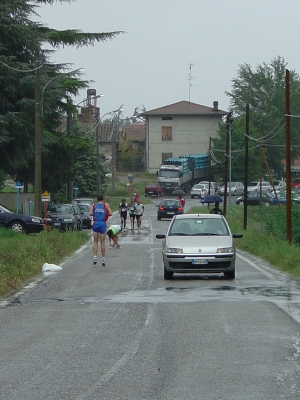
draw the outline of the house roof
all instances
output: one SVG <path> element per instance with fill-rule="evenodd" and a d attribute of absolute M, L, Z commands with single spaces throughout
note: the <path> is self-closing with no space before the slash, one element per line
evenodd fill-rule
<path fill-rule="evenodd" d="M 182 101 L 175 103 L 162 107 L 147 111 L 138 115 L 143 116 L 148 116 L 171 115 L 218 115 L 220 116 L 229 114 L 228 112 L 223 110 L 218 109 L 218 102 L 215 101 L 213 104 L 213 107 L 209 107 L 187 101 Z"/>
<path fill-rule="evenodd" d="M 123 125 L 122 130 L 125 137 L 129 136 L 132 141 L 134 142 L 138 141 L 139 142 L 145 142 L 146 138 L 146 123 L 144 122 L 136 122 L 129 124 Z"/>

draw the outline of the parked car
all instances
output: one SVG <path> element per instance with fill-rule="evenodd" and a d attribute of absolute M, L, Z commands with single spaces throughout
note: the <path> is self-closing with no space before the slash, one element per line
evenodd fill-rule
<path fill-rule="evenodd" d="M 258 192 L 260 192 L 260 181 L 253 181 L 255 182 L 250 182 L 247 187 L 247 193 Z M 262 186 L 262 193 L 270 193 L 273 189 L 270 183 L 265 181 L 262 181 L 261 188 Z"/>
<path fill-rule="evenodd" d="M 259 205 L 260 203 L 260 193 L 258 192 L 254 192 L 247 195 L 247 205 L 253 205 L 251 206 Z M 273 201 L 271 195 L 267 193 L 262 193 L 262 205 L 268 206 L 273 204 Z M 239 205 L 243 206 L 244 204 L 244 196 L 240 197 L 236 200 L 236 204 Z"/>
<path fill-rule="evenodd" d="M 234 196 L 239 195 L 243 195 L 244 193 L 244 184 L 241 182 L 228 182 L 227 185 L 227 194 L 229 194 L 229 192 Z M 225 191 L 225 185 L 223 185 L 218 189 L 219 194 L 224 195 Z M 231 189 L 230 191 L 228 190 Z"/>
<path fill-rule="evenodd" d="M 145 197 L 154 195 L 158 197 L 159 196 L 163 196 L 163 190 L 160 185 L 156 184 L 147 184 L 145 188 Z"/>
<path fill-rule="evenodd" d="M 272 203 L 276 205 L 279 201 L 279 204 L 286 204 L 286 198 L 287 197 L 283 196 L 283 192 L 279 193 L 272 192 L 270 195 L 272 199 Z M 277 198 L 276 196 L 277 193 Z"/>
<path fill-rule="evenodd" d="M 73 199 L 72 203 L 76 203 L 75 204 L 79 203 L 83 203 L 92 205 L 94 203 L 93 199 L 89 198 L 76 198 L 74 199 Z"/>
<path fill-rule="evenodd" d="M 206 192 L 206 194 L 208 194 L 208 190 L 209 186 L 208 184 L 195 184 L 191 189 L 191 197 L 192 199 L 196 197 L 201 198 L 201 194 L 203 190 L 204 188 Z"/>
<path fill-rule="evenodd" d="M 82 223 L 81 212 L 79 208 L 76 204 L 64 204 L 58 203 L 60 204 L 49 204 L 47 212 L 47 216 L 44 216 L 44 222 L 51 228 L 56 228 L 60 230 L 65 231 L 69 229 L 72 230 L 82 230 Z"/>
<path fill-rule="evenodd" d="M 298 178 L 294 179 L 291 183 L 291 186 L 295 188 L 300 188 L 300 178 Z"/>
<path fill-rule="evenodd" d="M 286 188 L 286 182 L 282 180 L 283 181 L 273 181 L 274 188 L 277 193 L 280 191 L 284 191 Z M 272 187 L 272 192 L 274 192 L 273 188 Z"/>
<path fill-rule="evenodd" d="M 93 219 L 92 216 L 89 215 L 89 211 L 92 205 L 83 203 L 78 203 L 78 208 L 79 208 L 81 212 L 82 228 L 86 228 L 91 229 L 93 223 Z"/>
<path fill-rule="evenodd" d="M 42 218 L 15 213 L 11 211 L 4 206 L 0 205 L 0 225 L 6 228 L 8 228 L 18 233 L 38 233 L 44 230 L 44 224 Z"/>
<path fill-rule="evenodd" d="M 164 279 L 171 279 L 174 273 L 224 273 L 225 278 L 232 279 L 235 277 L 235 264 L 236 252 L 234 238 L 241 238 L 243 234 L 232 234 L 226 220 L 223 216 L 216 214 L 186 214 L 182 215 L 176 215 L 171 222 L 166 234 L 157 234 L 155 238 L 164 239 L 162 246 L 162 252 L 164 268 Z"/>
<path fill-rule="evenodd" d="M 169 199 L 165 199 L 161 201 L 159 205 L 157 205 L 157 220 L 161 220 L 163 218 L 173 218 L 174 215 L 183 214 L 184 212 L 183 208 L 179 200 Z"/>
<path fill-rule="evenodd" d="M 216 182 L 211 181 L 210 184 L 210 194 L 214 194 L 215 192 L 215 188 L 217 187 L 218 189 L 218 186 Z M 208 195 L 209 181 L 202 181 L 198 183 L 201 184 L 207 185 L 207 193 Z"/>

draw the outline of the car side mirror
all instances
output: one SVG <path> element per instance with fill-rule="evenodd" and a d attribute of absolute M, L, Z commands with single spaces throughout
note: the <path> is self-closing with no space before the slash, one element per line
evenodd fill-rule
<path fill-rule="evenodd" d="M 242 238 L 243 236 L 244 235 L 240 233 L 236 233 L 232 235 L 234 239 L 235 238 Z"/>
<path fill-rule="evenodd" d="M 166 237 L 166 235 L 164 234 L 156 234 L 156 238 L 159 239 L 165 239 Z"/>

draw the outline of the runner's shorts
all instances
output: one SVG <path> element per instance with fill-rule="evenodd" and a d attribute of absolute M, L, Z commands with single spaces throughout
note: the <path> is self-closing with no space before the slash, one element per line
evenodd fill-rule
<path fill-rule="evenodd" d="M 101 234 L 106 233 L 106 221 L 95 221 L 92 227 L 93 232 L 95 232 Z"/>
<path fill-rule="evenodd" d="M 121 218 L 127 219 L 127 211 L 123 212 L 120 213 Z"/>

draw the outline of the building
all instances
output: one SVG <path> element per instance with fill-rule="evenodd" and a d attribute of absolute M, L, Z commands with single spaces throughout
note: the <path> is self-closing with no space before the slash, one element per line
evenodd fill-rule
<path fill-rule="evenodd" d="M 213 101 L 213 108 L 186 101 L 181 101 L 166 106 L 141 113 L 140 116 L 145 118 L 146 124 L 146 146 L 145 150 L 146 164 L 146 170 L 153 173 L 157 171 L 165 159 L 187 154 L 207 154 L 209 143 L 209 139 L 217 137 L 218 124 L 222 122 L 222 118 L 229 112 L 218 109 L 218 101 Z"/>

